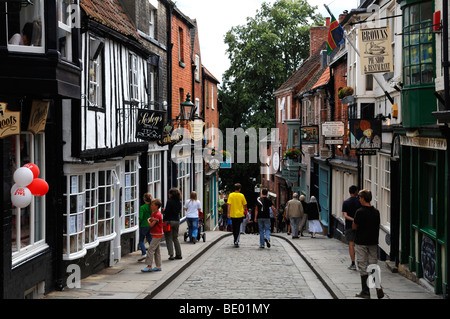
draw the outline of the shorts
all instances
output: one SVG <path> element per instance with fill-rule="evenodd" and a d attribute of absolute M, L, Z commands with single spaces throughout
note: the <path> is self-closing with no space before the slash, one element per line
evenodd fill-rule
<path fill-rule="evenodd" d="M 346 231 L 345 229 L 345 239 L 349 242 L 354 242 L 355 240 L 356 234 L 356 230 L 351 229 L 347 229 Z"/>

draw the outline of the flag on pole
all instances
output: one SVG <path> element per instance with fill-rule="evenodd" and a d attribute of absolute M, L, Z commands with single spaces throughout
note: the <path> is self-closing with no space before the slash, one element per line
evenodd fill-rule
<path fill-rule="evenodd" d="M 330 11 L 328 7 L 324 5 L 331 17 L 331 22 L 328 34 L 327 47 L 327 54 L 330 55 L 334 49 L 345 41 L 344 36 L 344 31 L 343 29 Z"/>

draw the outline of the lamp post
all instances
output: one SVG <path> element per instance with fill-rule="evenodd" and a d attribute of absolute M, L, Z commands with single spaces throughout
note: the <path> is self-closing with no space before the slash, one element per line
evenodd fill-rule
<path fill-rule="evenodd" d="M 186 121 L 190 121 L 192 120 L 195 113 L 195 109 L 196 109 L 195 105 L 191 101 L 191 96 L 189 92 L 186 97 L 186 101 L 180 104 L 181 108 L 180 107 L 181 122 Z M 195 173 L 194 152 L 194 145 L 191 140 L 190 164 L 191 170 L 190 186 L 190 190 L 193 191 L 195 186 Z M 184 112 L 188 112 L 187 114 Z"/>

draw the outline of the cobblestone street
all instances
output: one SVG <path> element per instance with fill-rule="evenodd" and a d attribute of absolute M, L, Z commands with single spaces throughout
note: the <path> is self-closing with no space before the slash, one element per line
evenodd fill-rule
<path fill-rule="evenodd" d="M 239 248 L 235 248 L 230 237 L 225 238 L 210 252 L 192 266 L 190 275 L 183 282 L 173 285 L 170 292 L 165 292 L 164 296 L 159 296 L 156 298 L 188 299 L 220 299 L 233 298 L 254 299 L 301 298 L 305 299 L 322 298 L 331 298 L 307 265 L 285 241 L 272 236 L 271 241 L 271 248 L 259 248 L 259 235 L 246 234 L 241 236 Z"/>

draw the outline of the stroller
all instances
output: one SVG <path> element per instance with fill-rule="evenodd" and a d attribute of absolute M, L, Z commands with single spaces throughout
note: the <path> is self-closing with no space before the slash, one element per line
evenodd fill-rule
<path fill-rule="evenodd" d="M 200 210 L 199 214 L 198 225 L 197 237 L 197 241 L 200 241 L 200 238 L 202 238 L 204 243 L 206 240 L 206 234 L 204 231 L 204 215 Z M 188 239 L 189 237 L 189 235 L 188 231 L 184 233 L 184 239 L 185 243 Z"/>

